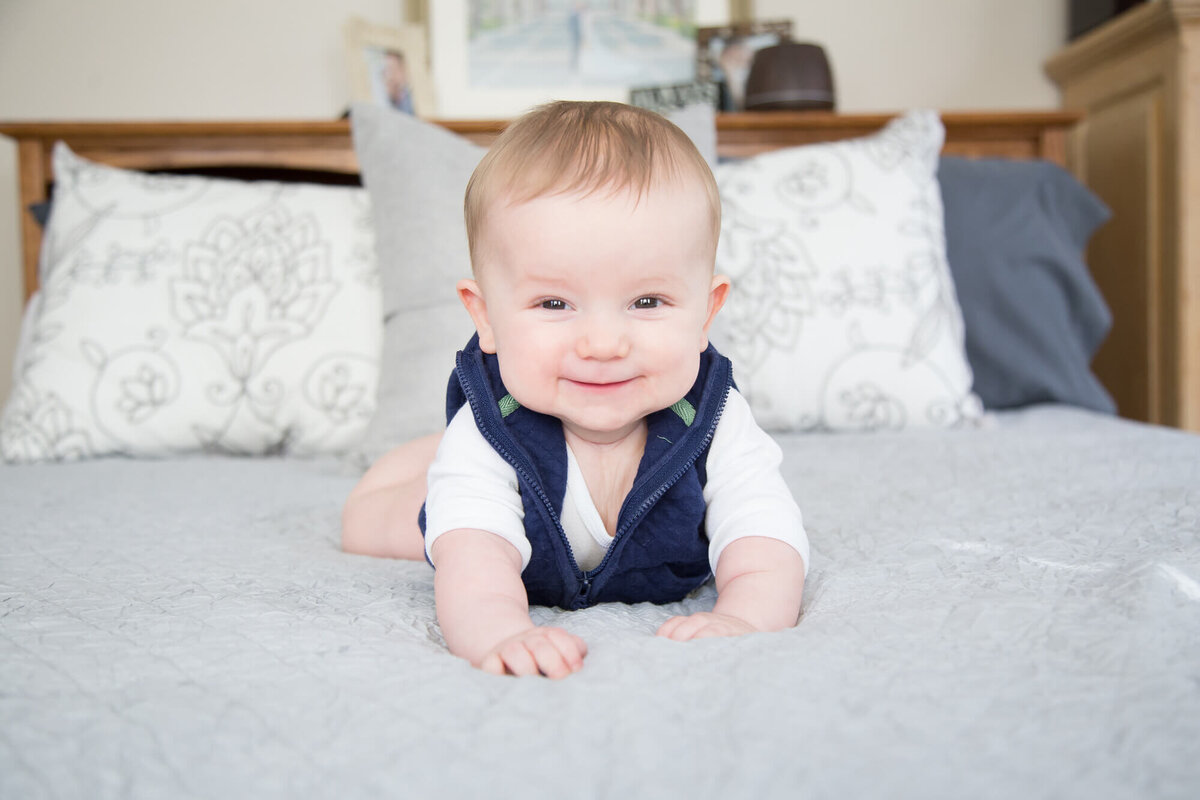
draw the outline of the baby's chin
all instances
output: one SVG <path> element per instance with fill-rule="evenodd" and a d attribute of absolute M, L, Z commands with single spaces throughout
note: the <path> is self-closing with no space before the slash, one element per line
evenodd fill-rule
<path fill-rule="evenodd" d="M 619 419 L 590 418 L 582 415 L 582 417 L 560 417 L 564 427 L 564 431 L 578 439 L 595 444 L 610 444 L 622 441 L 634 434 L 639 434 L 644 430 L 645 422 L 643 417 L 631 419 L 627 416 Z"/>

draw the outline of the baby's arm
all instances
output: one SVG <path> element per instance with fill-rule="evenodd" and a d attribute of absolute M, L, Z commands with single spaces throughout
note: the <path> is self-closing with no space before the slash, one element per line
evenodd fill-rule
<path fill-rule="evenodd" d="M 535 627 L 528 613 L 528 598 L 520 573 L 531 554 L 523 523 L 524 512 L 515 471 L 483 438 L 468 407 L 463 407 L 450 422 L 428 474 L 426 537 L 430 559 L 435 567 L 435 596 L 438 617 L 449 649 L 478 667 L 493 673 L 544 674 L 558 679 L 580 668 L 587 648 L 580 639 L 560 629 Z"/>
<path fill-rule="evenodd" d="M 659 628 L 658 635 L 678 641 L 715 636 L 729 636 L 755 632 L 781 630 L 795 625 L 801 608 L 805 570 L 803 561 L 793 546 L 775 539 L 752 536 L 734 540 L 723 551 L 716 572 L 718 599 L 712 611 L 671 618 Z"/>
<path fill-rule="evenodd" d="M 669 619 L 660 629 L 658 634 L 675 640 L 783 629 L 797 624 L 809 549 L 800 511 L 780 473 L 782 454 L 777 444 L 756 424 L 745 398 L 732 389 L 706 461 L 708 478 L 703 492 L 708 506 L 705 521 L 719 597 L 712 611 Z"/>
<path fill-rule="evenodd" d="M 527 594 L 521 579 L 522 558 L 516 547 L 501 537 L 482 530 L 460 529 L 444 533 L 435 540 L 431 548 L 431 557 L 435 566 L 435 597 L 438 620 L 450 651 L 485 671 L 496 674 L 533 675 L 542 674 L 552 678 L 563 678 L 581 668 L 587 648 L 581 639 L 559 628 L 536 627 L 529 616 Z"/>

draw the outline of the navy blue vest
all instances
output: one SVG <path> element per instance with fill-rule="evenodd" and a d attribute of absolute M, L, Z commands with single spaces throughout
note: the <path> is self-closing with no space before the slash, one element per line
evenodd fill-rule
<path fill-rule="evenodd" d="M 704 529 L 705 502 L 701 491 L 706 479 L 705 463 L 711 440 L 733 382 L 731 363 L 710 345 L 701 356 L 698 377 L 683 401 L 649 416 L 645 450 L 631 490 L 620 509 L 615 537 L 601 563 L 585 573 L 578 567 L 560 522 L 567 477 L 567 452 L 561 421 L 513 403 L 502 383 L 496 356 L 481 352 L 476 335 L 459 354 L 447 391 L 447 421 L 467 402 L 486 441 L 515 469 L 524 508 L 524 526 L 533 554 L 522 575 L 530 603 L 575 610 L 601 602 L 672 602 L 680 599 L 709 578 L 708 544 Z M 424 508 L 419 523 L 425 529 Z"/>

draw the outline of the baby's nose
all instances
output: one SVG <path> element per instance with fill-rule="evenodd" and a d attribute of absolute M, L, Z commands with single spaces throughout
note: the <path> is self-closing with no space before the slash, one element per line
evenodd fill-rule
<path fill-rule="evenodd" d="M 578 338 L 576 345 L 576 351 L 579 358 L 598 360 L 609 360 L 627 357 L 629 353 L 629 339 L 619 327 L 598 321 L 588 325 Z"/>

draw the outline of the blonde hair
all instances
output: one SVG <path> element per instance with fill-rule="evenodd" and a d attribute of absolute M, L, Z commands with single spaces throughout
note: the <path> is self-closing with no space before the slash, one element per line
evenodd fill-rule
<path fill-rule="evenodd" d="M 465 192 L 464 211 L 473 270 L 476 263 L 479 237 L 489 210 L 498 202 L 520 203 L 551 194 L 632 191 L 638 199 L 657 182 L 696 178 L 707 192 L 711 214 L 711 242 L 714 253 L 720 228 L 720 202 L 715 180 L 706 161 L 685 133 L 659 114 L 638 107 L 612 102 L 558 101 L 539 106 L 513 122 L 501 133 L 473 173 Z"/>

